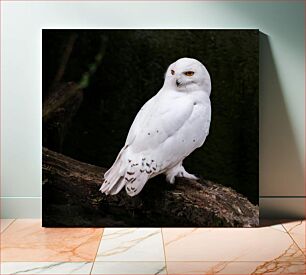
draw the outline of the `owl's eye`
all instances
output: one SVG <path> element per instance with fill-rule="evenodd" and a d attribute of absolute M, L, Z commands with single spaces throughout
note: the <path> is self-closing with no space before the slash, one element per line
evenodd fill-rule
<path fill-rule="evenodd" d="M 175 71 L 173 70 L 171 70 L 171 74 L 174 75 L 175 73 Z"/>
<path fill-rule="evenodd" d="M 192 71 L 187 71 L 183 73 L 187 76 L 193 76 L 194 74 L 194 72 Z"/>

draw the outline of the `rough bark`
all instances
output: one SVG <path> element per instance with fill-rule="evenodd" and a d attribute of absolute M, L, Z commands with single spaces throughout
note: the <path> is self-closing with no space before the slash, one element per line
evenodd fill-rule
<path fill-rule="evenodd" d="M 78 84 L 71 82 L 59 84 L 58 86 L 54 87 L 48 98 L 44 101 L 43 106 L 43 145 L 48 144 L 54 150 L 61 152 L 65 137 L 68 130 L 71 122 L 74 117 L 77 113 L 80 107 L 83 100 L 83 93 Z"/>
<path fill-rule="evenodd" d="M 97 226 L 101 227 L 124 226 L 176 227 L 185 226 L 196 226 L 200 227 L 213 226 L 244 227 L 257 226 L 259 222 L 259 214 L 258 207 L 250 203 L 247 198 L 230 188 L 202 179 L 198 181 L 182 179 L 177 179 L 175 184 L 166 183 L 163 176 L 159 176 L 149 181 L 140 194 L 134 197 L 128 197 L 124 190 L 115 196 L 107 196 L 99 192 L 99 188 L 102 183 L 103 175 L 105 169 L 75 160 L 63 155 L 44 148 L 43 153 L 43 226 Z"/>

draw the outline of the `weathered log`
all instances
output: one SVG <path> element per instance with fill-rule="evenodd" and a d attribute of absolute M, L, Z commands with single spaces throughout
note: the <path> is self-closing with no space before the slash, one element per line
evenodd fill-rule
<path fill-rule="evenodd" d="M 210 226 L 242 227 L 257 226 L 259 222 L 259 214 L 258 207 L 250 203 L 247 198 L 230 188 L 202 179 L 198 181 L 182 179 L 177 179 L 176 183 L 172 185 L 164 181 L 163 176 L 159 176 L 149 181 L 140 194 L 134 197 L 129 197 L 124 190 L 115 196 L 106 196 L 99 191 L 105 169 L 75 160 L 63 155 L 44 148 L 43 153 L 43 226 L 76 226 L 80 227 L 87 226 L 107 227 L 118 226 L 170 227 L 191 226 L 205 227 Z"/>
<path fill-rule="evenodd" d="M 70 102 L 75 98 L 79 99 L 77 100 L 82 100 L 82 92 L 79 87 L 79 85 L 73 82 L 67 82 L 69 83 L 64 83 L 60 84 L 53 88 L 52 92 L 50 92 L 50 96 L 44 101 L 43 106 L 43 122 L 45 123 L 56 116 L 58 112 L 65 108 L 65 107 L 68 103 L 70 107 L 71 106 Z"/>
<path fill-rule="evenodd" d="M 55 87 L 43 104 L 43 143 L 44 147 L 47 143 L 51 149 L 61 152 L 65 137 L 68 130 L 71 122 L 74 117 L 77 113 L 80 107 L 83 100 L 83 93 L 78 84 L 71 82 L 63 83 Z"/>

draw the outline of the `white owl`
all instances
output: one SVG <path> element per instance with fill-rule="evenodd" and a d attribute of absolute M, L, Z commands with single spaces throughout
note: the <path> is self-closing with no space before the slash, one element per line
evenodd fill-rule
<path fill-rule="evenodd" d="M 210 76 L 204 65 L 195 59 L 189 58 L 181 58 L 169 66 L 166 73 L 164 84 L 158 93 L 148 101 L 144 105 L 138 113 L 130 129 L 124 146 L 119 153 L 113 165 L 104 175 L 104 181 L 100 189 L 101 193 L 116 195 L 124 186 L 129 196 L 135 196 L 140 192 L 149 179 L 159 174 L 164 173 L 168 182 L 174 183 L 176 177 L 183 177 L 191 179 L 197 179 L 195 176 L 186 172 L 182 164 L 183 160 L 198 147 L 202 146 L 209 132 L 211 117 L 211 105 L 210 101 L 211 83 Z"/>

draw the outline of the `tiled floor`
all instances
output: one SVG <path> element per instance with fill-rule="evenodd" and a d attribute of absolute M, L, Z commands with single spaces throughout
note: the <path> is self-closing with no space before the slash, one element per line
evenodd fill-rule
<path fill-rule="evenodd" d="M 1 259 L 0 274 L 306 274 L 305 265 L 305 221 L 297 221 L 257 228 L 130 228 L 108 228 L 104 229 L 92 228 L 41 228 L 41 220 L 1 220 Z"/>

